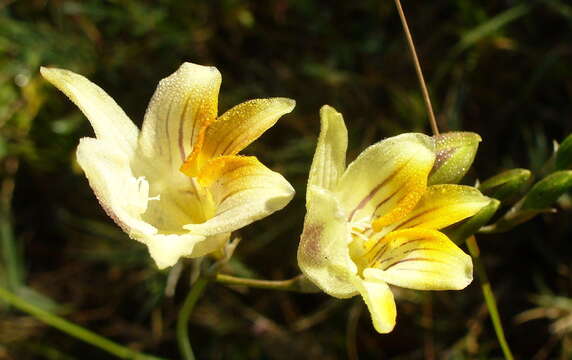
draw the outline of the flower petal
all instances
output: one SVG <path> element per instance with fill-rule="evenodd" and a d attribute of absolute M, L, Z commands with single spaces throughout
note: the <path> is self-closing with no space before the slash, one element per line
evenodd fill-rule
<path fill-rule="evenodd" d="M 347 131 L 342 115 L 333 108 L 325 104 L 320 111 L 321 129 L 317 145 L 309 175 L 308 186 L 318 186 L 327 190 L 332 190 L 345 170 L 346 164 L 346 155 L 348 138 Z"/>
<path fill-rule="evenodd" d="M 202 66 L 185 62 L 177 71 L 160 82 L 151 100 L 145 116 L 139 142 L 142 156 L 167 165 L 172 171 L 178 171 L 183 162 L 192 151 L 193 147 L 202 143 L 207 126 L 217 118 L 218 94 L 221 82 L 221 75 L 215 67 Z"/>
<path fill-rule="evenodd" d="M 433 140 L 425 135 L 411 133 L 389 138 L 369 147 L 360 154 L 355 161 L 350 164 L 341 178 L 336 190 L 344 207 L 348 212 L 348 221 L 363 221 L 368 222 L 377 217 L 372 226 L 377 231 L 383 227 L 400 219 L 413 209 L 425 190 L 428 176 L 435 158 L 433 151 Z"/>
<path fill-rule="evenodd" d="M 359 290 L 367 306 L 371 316 L 374 327 L 378 332 L 384 334 L 392 331 L 396 322 L 396 304 L 391 290 L 387 284 L 383 281 L 374 278 L 372 279 L 358 280 L 356 283 Z"/>
<path fill-rule="evenodd" d="M 204 141 L 202 148 L 196 147 L 187 162 L 198 162 L 195 164 L 186 164 L 185 169 L 191 170 L 185 173 L 190 176 L 196 176 L 202 165 L 212 158 L 223 155 L 235 155 L 255 140 L 276 123 L 281 116 L 291 112 L 295 105 L 295 101 L 287 98 L 272 98 L 268 99 L 258 99 L 247 101 L 232 108 L 219 117 L 214 123 L 207 128 Z"/>
<path fill-rule="evenodd" d="M 73 102 L 78 106 L 90 122 L 98 139 L 105 141 L 129 156 L 133 154 L 137 144 L 137 139 L 139 132 L 137 128 L 124 112 L 110 96 L 102 89 L 84 77 L 70 71 L 61 69 L 42 67 L 40 70 L 43 77 L 65 94 Z"/>
<path fill-rule="evenodd" d="M 108 215 L 128 234 L 135 232 L 155 232 L 154 228 L 140 220 L 141 213 L 146 212 L 149 192 L 149 186 L 145 178 L 136 178 L 129 167 L 130 160 L 128 156 L 108 142 L 92 138 L 82 138 L 77 150 L 77 159 L 85 174 L 97 198 Z"/>
<path fill-rule="evenodd" d="M 474 187 L 459 185 L 444 184 L 429 186 L 427 190 L 414 209 L 402 220 L 391 227 L 393 230 L 417 227 L 429 229 L 440 229 L 448 226 L 474 215 L 484 207 L 490 203 L 490 198 L 484 196 Z"/>
<path fill-rule="evenodd" d="M 145 177 L 141 176 L 137 177 L 133 174 L 128 157 L 111 143 L 91 138 L 82 138 L 77 151 L 77 159 L 101 205 L 106 212 L 132 239 L 142 242 L 148 246 L 150 254 L 160 269 L 174 265 L 181 256 L 200 256 L 206 253 L 211 248 L 221 245 L 225 239 L 213 239 L 183 231 L 182 227 L 176 226 L 171 229 L 167 227 L 161 217 L 169 213 L 169 224 L 174 221 L 185 223 L 188 219 L 189 214 L 182 214 L 175 203 L 171 203 L 166 196 L 156 199 L 149 199 L 150 186 Z"/>
<path fill-rule="evenodd" d="M 356 277 L 357 268 L 350 257 L 348 243 L 351 239 L 349 225 L 340 210 L 339 203 L 331 192 L 316 186 L 308 188 L 311 200 L 307 202 L 307 211 L 304 223 L 304 229 L 301 237 L 297 255 L 299 267 L 308 278 L 325 292 L 334 297 L 345 298 L 355 295 L 357 291 L 353 282 Z"/>
<path fill-rule="evenodd" d="M 188 233 L 170 234 L 152 234 L 154 235 L 144 234 L 133 238 L 142 242 L 148 246 L 150 254 L 159 269 L 163 269 L 167 267 L 175 265 L 181 257 L 197 257 L 206 254 L 205 251 L 198 255 L 194 251 L 197 245 L 205 243 L 215 245 L 212 243 L 206 243 L 210 240 L 201 235 L 194 234 Z"/>
<path fill-rule="evenodd" d="M 287 205 L 294 195 L 294 189 L 279 173 L 272 171 L 259 162 L 255 157 L 231 156 L 222 156 L 212 160 L 204 166 L 199 177 L 201 185 L 209 189 L 216 208 L 215 216 L 201 224 L 190 224 L 183 227 L 204 235 L 212 235 L 234 231 L 271 214 Z"/>
<path fill-rule="evenodd" d="M 364 277 L 377 279 L 393 285 L 420 290 L 457 290 L 465 288 L 472 280 L 472 261 L 470 256 L 466 254 L 442 233 L 437 231 L 418 228 L 415 228 L 391 232 L 371 248 L 366 255 L 370 267 L 364 270 Z"/>
<path fill-rule="evenodd" d="M 222 233 L 206 237 L 204 241 L 198 242 L 193 248 L 192 254 L 188 256 L 192 258 L 200 257 L 221 249 L 226 245 L 230 238 L 231 233 Z"/>

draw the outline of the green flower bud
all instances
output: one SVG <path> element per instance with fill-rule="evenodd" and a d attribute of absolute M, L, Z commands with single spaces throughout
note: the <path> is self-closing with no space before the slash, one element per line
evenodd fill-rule
<path fill-rule="evenodd" d="M 479 230 L 483 233 L 499 233 L 507 231 L 520 224 L 525 222 L 542 213 L 548 213 L 557 211 L 549 207 L 562 195 L 572 189 L 572 170 L 566 171 L 558 171 L 553 173 L 541 180 L 533 186 L 525 197 L 516 204 L 494 224 L 486 226 Z"/>
<path fill-rule="evenodd" d="M 498 199 L 503 202 L 508 202 L 518 195 L 523 193 L 531 178 L 531 174 L 530 170 L 517 168 L 505 171 L 488 179 L 479 185 L 478 188 L 484 195 Z"/>
<path fill-rule="evenodd" d="M 549 207 L 562 195 L 566 192 L 572 189 L 572 170 L 556 171 L 535 184 L 525 197 L 523 200 L 522 208 L 523 210 L 532 209 L 544 209 Z"/>
<path fill-rule="evenodd" d="M 478 134 L 470 132 L 450 132 L 434 136 L 435 142 L 436 159 L 431 173 L 428 180 L 429 184 L 458 183 L 467 172 L 473 162 L 481 138 Z"/>
<path fill-rule="evenodd" d="M 570 134 L 560 145 L 556 153 L 556 160 L 555 164 L 557 170 L 563 170 L 572 168 L 572 134 Z"/>

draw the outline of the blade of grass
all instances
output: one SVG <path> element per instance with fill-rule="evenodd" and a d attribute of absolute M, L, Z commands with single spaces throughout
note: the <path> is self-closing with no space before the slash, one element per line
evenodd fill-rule
<path fill-rule="evenodd" d="M 161 358 L 137 352 L 131 349 L 116 343 L 106 338 L 96 334 L 82 327 L 72 323 L 58 316 L 29 303 L 0 286 L 0 299 L 21 311 L 29 314 L 41 321 L 69 335 L 92 345 L 117 357 L 122 359 L 141 360 L 161 360 Z"/>
<path fill-rule="evenodd" d="M 10 214 L 3 210 L 4 211 L 0 211 L 0 233 L 2 254 L 2 258 L 4 265 L 6 277 L 6 282 L 9 289 L 15 291 L 22 286 L 24 277 L 13 234 L 13 230 L 11 221 Z"/>
<path fill-rule="evenodd" d="M 480 257 L 480 252 L 475 237 L 471 236 L 466 241 L 470 253 L 473 259 L 481 285 L 481 289 L 493 324 L 496 335 L 506 360 L 514 360 L 513 356 L 505 336 L 502 324 L 494 295 L 483 264 Z"/>
<path fill-rule="evenodd" d="M 533 6 L 529 4 L 522 4 L 513 7 L 492 17 L 487 21 L 470 30 L 463 35 L 458 43 L 450 52 L 448 56 L 444 57 L 437 71 L 433 83 L 437 88 L 454 63 L 457 57 L 466 50 L 470 48 L 484 38 L 498 31 L 514 21 L 529 13 Z"/>
<path fill-rule="evenodd" d="M 468 32 L 462 37 L 460 42 L 452 50 L 454 54 L 458 54 L 475 44 L 482 39 L 496 32 L 510 23 L 527 14 L 531 10 L 531 5 L 527 4 L 522 4 L 513 7 L 493 17 L 488 21 L 480 25 Z"/>
<path fill-rule="evenodd" d="M 7 175 L 2 182 L 0 193 L 0 237 L 2 253 L 2 259 L 4 264 L 8 287 L 11 291 L 15 291 L 24 286 L 24 269 L 20 251 L 18 250 L 14 235 L 12 223 L 12 201 L 15 184 L 14 177 L 18 169 L 19 163 L 18 158 L 10 157 L 5 160 L 5 170 Z"/>

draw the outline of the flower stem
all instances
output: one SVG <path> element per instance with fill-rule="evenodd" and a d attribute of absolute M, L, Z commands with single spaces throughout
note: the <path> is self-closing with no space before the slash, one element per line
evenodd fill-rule
<path fill-rule="evenodd" d="M 506 360 L 513 360 L 513 356 L 507 341 L 505 337 L 503 327 L 500 318 L 494 295 L 483 264 L 480 258 L 480 252 L 475 237 L 471 236 L 466 241 L 468 248 L 475 263 L 483 294 L 498 340 Z"/>
<path fill-rule="evenodd" d="M 434 135 L 438 135 L 439 131 L 433 110 L 429 94 L 423 74 L 421 68 L 420 62 L 418 58 L 412 36 L 410 31 L 401 5 L 400 0 L 394 0 L 396 6 L 400 17 L 403 28 L 409 47 L 411 55 L 422 92 L 424 101 L 426 106 L 431 127 Z"/>
<path fill-rule="evenodd" d="M 286 280 L 282 280 L 276 281 L 241 278 L 223 274 L 217 274 L 215 280 L 217 282 L 230 285 L 236 285 L 257 288 L 284 291 L 289 291 L 303 293 L 314 293 L 320 291 L 315 286 L 306 279 L 304 275 L 299 275 L 293 278 Z"/>
<path fill-rule="evenodd" d="M 178 316 L 176 328 L 178 347 L 184 360 L 194 360 L 195 358 L 189 339 L 188 330 L 188 324 L 189 318 L 196 303 L 202 294 L 208 282 L 206 278 L 199 276 L 195 283 L 194 283 L 185 300 Z"/>
<path fill-rule="evenodd" d="M 101 349 L 121 359 L 144 360 L 162 360 L 160 358 L 145 354 L 140 353 L 111 341 L 84 328 L 74 324 L 62 318 L 27 302 L 23 299 L 13 294 L 0 286 L 0 299 L 14 307 L 35 317 L 39 320 L 69 335 Z"/>

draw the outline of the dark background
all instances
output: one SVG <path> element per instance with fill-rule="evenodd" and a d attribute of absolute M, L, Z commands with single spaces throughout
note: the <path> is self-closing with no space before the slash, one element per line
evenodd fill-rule
<path fill-rule="evenodd" d="M 105 89 L 139 126 L 156 84 L 185 61 L 217 66 L 223 77 L 219 113 L 250 98 L 280 96 L 297 99 L 297 107 L 243 153 L 254 154 L 273 169 L 282 173 L 295 187 L 298 195 L 286 209 L 240 231 L 243 240 L 227 270 L 237 275 L 282 280 L 298 274 L 295 253 L 303 222 L 305 185 L 319 127 L 318 110 L 328 103 L 344 114 L 350 135 L 349 161 L 366 146 L 387 136 L 413 131 L 429 133 L 423 102 L 393 1 L 322 2 L 306 0 L 239 1 L 41 0 L 0 1 L 0 125 L 2 257 L 0 283 L 32 302 L 125 345 L 168 358 L 178 358 L 174 327 L 178 310 L 189 287 L 190 261 L 183 268 L 174 295 L 164 290 L 173 272 L 156 270 L 143 245 L 129 240 L 104 214 L 75 161 L 74 151 L 80 137 L 93 136 L 89 123 L 67 99 L 38 75 L 41 65 L 62 67 L 81 73 Z M 484 137 L 476 161 L 465 181 L 468 185 L 515 166 L 531 169 L 538 179 L 555 141 L 560 141 L 572 131 L 572 5 L 566 0 L 531 1 L 527 0 L 403 1 L 417 45 L 441 129 L 475 131 Z M 502 357 L 477 281 L 461 292 L 422 292 L 396 289 L 399 322 L 391 335 L 377 335 L 360 298 L 340 301 L 323 294 L 307 295 L 209 285 L 191 319 L 190 338 L 198 358 L 227 359 L 355 359 L 358 353 L 360 359 L 493 359 Z M 508 341 L 519 359 L 572 359 L 572 261 L 570 197 L 560 199 L 560 213 L 536 218 L 506 234 L 479 237 L 482 254 L 497 299 Z M 107 359 L 107 355 L 0 303 L 0 359 Z M 5 246 L 16 243 L 15 252 Z"/>

